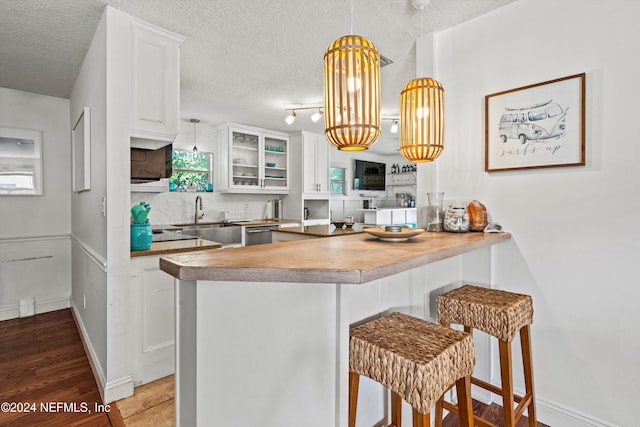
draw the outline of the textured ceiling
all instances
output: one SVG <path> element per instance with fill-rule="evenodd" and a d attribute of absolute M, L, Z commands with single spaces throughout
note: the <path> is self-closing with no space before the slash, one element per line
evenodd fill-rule
<path fill-rule="evenodd" d="M 351 24 L 351 2 L 343 0 L 5 0 L 0 0 L 0 87 L 68 98 L 80 67 L 105 6 L 108 5 L 186 37 L 181 50 L 181 117 L 187 122 L 192 116 L 212 125 L 230 121 L 285 131 L 304 130 L 323 132 L 322 121 L 313 124 L 309 118 L 313 111 L 301 111 L 292 127 L 284 124 L 285 108 L 310 104 L 322 105 L 322 59 L 327 46 L 334 40 L 351 32 L 371 39 L 383 55 L 394 62 L 381 70 L 383 116 L 395 116 L 398 112 L 399 93 L 405 83 L 415 77 L 415 40 L 421 31 L 421 13 L 414 8 L 409 0 L 353 0 L 353 20 Z M 423 32 L 439 31 L 472 19 L 515 0 L 432 0 L 423 14 Z M 392 153 L 398 137 L 383 131 L 383 141 L 374 145 L 380 153 Z"/>

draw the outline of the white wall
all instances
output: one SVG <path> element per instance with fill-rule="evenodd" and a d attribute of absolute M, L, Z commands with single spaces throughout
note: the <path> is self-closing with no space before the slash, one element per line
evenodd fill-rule
<path fill-rule="evenodd" d="M 107 7 L 96 32 L 71 95 L 71 119 L 74 123 L 84 107 L 91 107 L 91 191 L 73 194 L 72 203 L 73 277 L 72 292 L 73 306 L 80 319 L 80 328 L 87 343 L 103 399 L 106 403 L 133 393 L 133 385 L 129 364 L 129 220 L 130 198 L 128 191 L 129 175 L 126 171 L 129 166 L 129 147 L 130 61 L 129 15 Z M 103 198 L 106 202 L 106 209 L 102 210 Z"/>
<path fill-rule="evenodd" d="M 533 295 L 535 312 L 533 328 L 534 372 L 540 420 L 554 426 L 636 425 L 640 414 L 637 399 L 640 394 L 640 335 L 637 330 L 640 318 L 637 302 L 640 298 L 636 267 L 640 250 L 637 222 L 640 200 L 636 176 L 640 147 L 636 140 L 637 107 L 634 95 L 640 93 L 640 57 L 635 54 L 640 34 L 637 18 L 640 14 L 640 2 L 623 0 L 522 0 L 437 35 L 436 40 L 436 75 L 446 90 L 446 149 L 437 163 L 438 190 L 445 192 L 445 198 L 466 200 L 477 198 L 486 204 L 492 217 L 513 234 L 513 241 L 496 247 L 494 282 L 501 288 Z M 523 171 L 483 173 L 484 95 L 582 72 L 586 72 L 586 166 Z M 517 379 L 516 388 L 523 389 L 523 382 Z"/>
<path fill-rule="evenodd" d="M 0 88 L 0 126 L 40 130 L 43 135 L 43 182 L 44 194 L 40 196 L 0 196 L 0 320 L 18 317 L 19 299 L 35 299 L 37 313 L 68 307 L 71 290 L 69 283 L 71 278 L 69 233 L 70 229 L 70 143 L 69 104 L 68 100 L 8 89 Z"/>

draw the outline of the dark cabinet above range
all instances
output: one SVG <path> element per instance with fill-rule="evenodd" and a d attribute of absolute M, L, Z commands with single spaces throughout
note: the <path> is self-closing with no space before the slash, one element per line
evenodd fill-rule
<path fill-rule="evenodd" d="M 135 148 L 131 148 L 131 183 L 139 183 L 159 180 L 163 178 L 170 178 L 172 173 L 172 145 L 169 145 L 156 150 L 150 150 Z"/>

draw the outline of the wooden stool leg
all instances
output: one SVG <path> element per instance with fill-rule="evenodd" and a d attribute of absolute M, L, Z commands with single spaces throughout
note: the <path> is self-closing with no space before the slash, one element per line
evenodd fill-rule
<path fill-rule="evenodd" d="M 358 395 L 359 385 L 359 381 L 360 375 L 355 373 L 351 372 L 349 374 L 349 414 L 348 427 L 355 427 L 356 423 L 356 418 Z"/>
<path fill-rule="evenodd" d="M 442 427 L 443 421 L 443 407 L 444 395 L 440 397 L 436 403 L 435 412 L 435 427 Z"/>
<path fill-rule="evenodd" d="M 528 412 L 529 427 L 536 427 L 537 425 L 534 388 L 533 375 L 533 367 L 531 347 L 530 332 L 529 324 L 521 329 L 520 334 L 524 376 L 525 386 L 525 393 L 531 397 L 531 401 L 527 408 Z"/>
<path fill-rule="evenodd" d="M 413 409 L 412 414 L 412 418 L 413 422 L 412 423 L 413 427 L 430 427 L 430 414 L 422 414 Z"/>
<path fill-rule="evenodd" d="M 467 376 L 460 379 L 456 382 L 456 390 L 458 402 L 458 407 L 459 423 L 460 427 L 472 427 L 474 426 L 471 396 L 471 384 L 470 377 Z"/>
<path fill-rule="evenodd" d="M 402 427 L 402 397 L 395 392 L 391 392 L 391 426 L 398 427 Z"/>
<path fill-rule="evenodd" d="M 504 416 L 504 427 L 515 427 L 514 396 L 512 372 L 512 364 L 511 343 L 500 340 L 498 340 L 499 346 L 500 367 L 501 373 L 502 392 Z"/>

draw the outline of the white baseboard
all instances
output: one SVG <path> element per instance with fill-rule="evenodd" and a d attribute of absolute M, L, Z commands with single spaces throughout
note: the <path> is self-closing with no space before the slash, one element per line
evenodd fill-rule
<path fill-rule="evenodd" d="M 91 341 L 78 310 L 72 298 L 71 305 L 74 318 L 80 332 L 80 336 L 87 354 L 92 371 L 96 380 L 103 403 L 107 404 L 119 399 L 132 396 L 134 387 L 133 379 L 131 375 L 107 382 L 106 378 L 98 357 L 91 343 Z"/>
<path fill-rule="evenodd" d="M 35 308 L 36 314 L 54 311 L 62 309 L 69 308 L 70 306 L 70 296 L 66 296 L 68 297 L 41 301 L 36 300 Z"/>
<path fill-rule="evenodd" d="M 536 395 L 536 403 L 537 421 L 553 427 L 559 426 L 566 427 L 622 427 L 618 425 L 595 417 L 557 403 Z M 493 402 L 502 405 L 502 400 L 500 396 L 493 394 Z M 524 390 L 516 389 L 515 393 L 521 396 L 524 394 Z M 500 382 L 492 381 L 493 385 L 500 387 Z"/>
<path fill-rule="evenodd" d="M 536 397 L 536 407 L 538 415 L 538 421 L 542 422 L 550 426 L 577 427 L 622 427 L 618 425 L 595 417 L 553 402 L 547 400 L 542 398 Z"/>
<path fill-rule="evenodd" d="M 70 298 L 68 295 L 67 297 L 44 300 L 36 300 L 35 307 L 35 313 L 38 314 L 64 309 L 70 307 Z M 0 321 L 12 319 L 21 317 L 20 316 L 19 304 L 16 304 L 0 307 Z"/>

